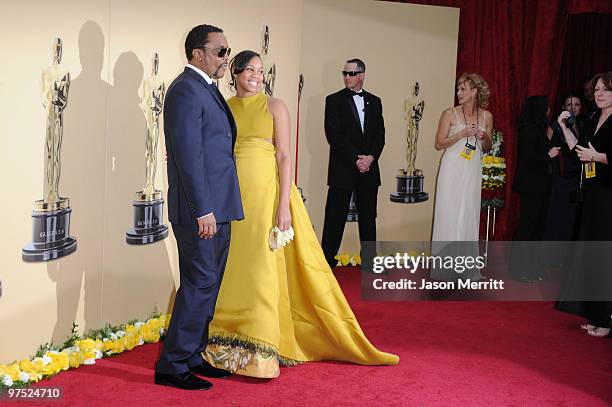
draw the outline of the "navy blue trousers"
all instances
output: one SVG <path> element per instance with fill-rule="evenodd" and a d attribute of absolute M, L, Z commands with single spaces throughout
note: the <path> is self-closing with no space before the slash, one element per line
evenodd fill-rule
<path fill-rule="evenodd" d="M 169 328 L 163 343 L 163 348 L 155 369 L 159 373 L 178 375 L 187 372 L 189 368 L 201 364 L 203 360 L 200 353 L 206 348 L 208 339 L 208 328 L 213 316 L 216 302 L 225 268 L 230 245 L 231 223 L 217 224 L 217 232 L 212 239 L 201 239 L 198 235 L 197 225 L 183 225 L 173 224 L 172 228 L 178 244 L 180 275 L 180 287 L 176 295 L 175 302 Z"/>

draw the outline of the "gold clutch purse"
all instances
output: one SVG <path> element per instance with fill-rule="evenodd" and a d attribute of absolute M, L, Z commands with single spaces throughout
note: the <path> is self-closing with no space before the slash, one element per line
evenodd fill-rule
<path fill-rule="evenodd" d="M 295 236 L 293 228 L 291 227 L 285 231 L 281 231 L 276 225 L 271 230 L 269 236 L 269 245 L 271 250 L 274 251 L 285 246 L 291 242 Z"/>

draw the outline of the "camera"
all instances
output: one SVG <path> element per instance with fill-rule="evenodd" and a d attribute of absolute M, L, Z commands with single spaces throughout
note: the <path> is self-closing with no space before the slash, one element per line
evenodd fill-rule
<path fill-rule="evenodd" d="M 573 126 L 575 121 L 575 117 L 573 113 L 572 112 L 568 112 L 570 113 L 570 116 L 565 119 L 564 118 L 565 123 L 568 127 L 572 127 Z"/>

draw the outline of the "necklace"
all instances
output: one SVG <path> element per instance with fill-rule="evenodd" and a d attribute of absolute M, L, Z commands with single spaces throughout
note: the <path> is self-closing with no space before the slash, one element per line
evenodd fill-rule
<path fill-rule="evenodd" d="M 465 126 L 467 127 L 468 125 L 464 109 L 464 105 L 462 105 L 462 112 L 464 119 Z M 479 127 L 479 110 L 477 106 L 476 117 L 476 126 Z M 474 136 L 475 141 L 474 145 L 478 145 L 476 137 Z M 469 137 L 468 139 L 468 144 L 469 142 Z"/>
<path fill-rule="evenodd" d="M 465 124 L 466 126 L 468 125 L 464 109 L 464 107 L 462 104 L 462 112 L 464 119 Z M 478 117 L 479 109 L 477 106 L 476 117 L 476 124 L 478 128 L 479 126 L 479 119 Z"/>

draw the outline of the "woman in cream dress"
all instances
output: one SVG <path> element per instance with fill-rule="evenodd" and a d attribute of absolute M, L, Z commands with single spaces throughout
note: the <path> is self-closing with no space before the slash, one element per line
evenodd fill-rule
<path fill-rule="evenodd" d="M 481 182 L 482 176 L 481 155 L 491 149 L 491 134 L 493 126 L 492 114 L 486 109 L 490 92 L 487 84 L 479 74 L 463 74 L 457 80 L 457 98 L 460 105 L 446 109 L 442 114 L 436 135 L 435 148 L 444 151 L 440 166 L 437 182 L 432 242 L 478 242 L 481 204 Z M 432 271 L 432 277 L 444 277 Z M 468 272 L 463 277 L 469 276 Z"/>

